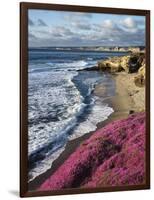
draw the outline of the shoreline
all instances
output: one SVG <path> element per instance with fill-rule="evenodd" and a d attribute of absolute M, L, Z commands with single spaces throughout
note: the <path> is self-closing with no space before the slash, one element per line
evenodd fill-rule
<path fill-rule="evenodd" d="M 104 102 L 106 101 L 108 105 L 112 107 L 114 111 L 107 119 L 103 121 L 98 123 L 95 131 L 92 131 L 85 134 L 84 135 L 69 141 L 68 142 L 66 145 L 65 149 L 59 156 L 55 161 L 53 161 L 51 168 L 42 174 L 38 176 L 28 183 L 28 187 L 30 191 L 36 190 L 42 183 L 58 169 L 64 162 L 79 146 L 82 142 L 86 140 L 98 130 L 111 122 L 117 119 L 123 119 L 127 117 L 129 115 L 130 109 L 129 107 L 121 107 L 121 98 L 119 97 L 124 94 L 120 94 L 120 95 L 117 93 L 117 79 L 118 75 L 112 75 L 113 79 L 115 80 L 116 86 L 116 92 L 115 96 L 110 97 L 105 100 Z M 101 96 L 104 92 L 104 88 L 103 84 L 97 84 L 94 90 L 94 95 L 95 95 L 101 98 Z M 125 95 L 124 101 L 127 100 L 128 96 L 130 98 L 129 96 Z"/>
<path fill-rule="evenodd" d="M 114 112 L 104 121 L 98 123 L 96 130 L 85 134 L 82 136 L 69 141 L 66 145 L 64 150 L 55 161 L 53 161 L 51 168 L 28 183 L 28 187 L 30 191 L 36 190 L 45 181 L 51 176 L 52 176 L 57 169 L 63 164 L 72 153 L 76 151 L 77 148 L 97 131 L 102 128 L 106 125 L 116 120 L 125 119 L 131 114 L 141 112 L 145 110 L 145 90 L 144 81 L 145 73 L 144 69 L 145 69 L 144 57 L 140 62 L 141 67 L 138 71 L 138 68 L 134 68 L 134 64 L 130 64 L 130 68 L 127 68 L 127 65 L 132 58 L 129 56 L 125 56 L 121 58 L 113 58 L 98 64 L 97 70 L 98 72 L 98 68 L 104 71 L 108 70 L 115 82 L 115 93 L 112 97 L 107 97 L 104 101 L 104 94 L 106 89 L 102 83 L 96 85 L 94 91 L 93 90 L 94 95 L 99 97 L 99 99 L 106 103 L 113 108 Z M 140 54 L 138 57 L 133 57 L 140 59 Z"/>

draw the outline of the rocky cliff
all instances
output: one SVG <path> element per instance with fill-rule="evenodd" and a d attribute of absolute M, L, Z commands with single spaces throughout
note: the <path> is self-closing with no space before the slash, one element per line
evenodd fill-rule
<path fill-rule="evenodd" d="M 132 54 L 127 56 L 117 57 L 109 58 L 109 59 L 98 62 L 98 70 L 104 71 L 107 72 L 114 73 L 124 71 L 127 73 L 136 73 L 136 75 L 134 79 L 135 84 L 140 87 L 141 87 L 145 85 L 145 54 L 143 53 L 134 53 Z M 96 70 L 96 67 L 95 68 Z"/>

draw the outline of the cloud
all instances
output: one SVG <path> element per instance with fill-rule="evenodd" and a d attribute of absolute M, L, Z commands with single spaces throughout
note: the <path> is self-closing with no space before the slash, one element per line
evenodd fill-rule
<path fill-rule="evenodd" d="M 111 46 L 114 45 L 127 45 L 125 46 L 132 45 L 144 45 L 145 43 L 145 30 L 137 27 L 135 27 L 134 23 L 128 26 L 132 28 L 124 28 L 120 25 L 111 20 L 105 20 L 100 24 L 93 24 L 93 32 L 85 35 L 85 37 L 83 37 L 83 39 L 89 41 L 89 43 Z M 135 28 L 135 32 L 133 31 Z M 132 21 L 130 22 L 132 23 Z"/>
<path fill-rule="evenodd" d="M 93 24 L 92 29 L 96 31 L 97 32 L 101 32 L 99 33 L 105 32 L 105 33 L 109 32 L 113 32 L 117 31 L 115 32 L 119 31 L 119 27 L 114 21 L 107 19 L 105 20 L 103 20 L 102 23 L 96 24 L 98 23 Z"/>
<path fill-rule="evenodd" d="M 29 34 L 28 32 L 28 40 L 29 46 L 37 46 L 39 40 L 38 39 L 34 34 L 30 32 Z"/>
<path fill-rule="evenodd" d="M 135 20 L 134 21 L 131 17 L 127 17 L 129 18 L 125 18 L 122 22 L 121 20 L 121 24 L 126 28 L 128 28 L 132 29 L 137 28 L 137 24 Z"/>
<path fill-rule="evenodd" d="M 93 33 L 90 32 L 86 34 L 84 32 L 80 33 L 75 33 L 70 30 L 66 28 L 60 28 L 60 27 L 48 33 L 49 34 L 44 37 L 40 37 L 38 40 L 36 37 L 31 37 L 33 42 L 38 46 L 92 46 L 90 45 L 99 46 L 119 46 L 140 45 L 144 45 L 145 41 L 145 34 L 143 30 L 138 30 L 135 34 L 131 32 L 128 32 L 122 29 L 118 28 L 113 30 L 114 29 L 103 29 L 100 31 L 93 31 Z M 35 41 L 37 40 L 38 42 Z"/>
<path fill-rule="evenodd" d="M 91 28 L 90 24 L 86 24 L 80 23 L 78 25 L 77 23 L 77 27 L 80 29 L 85 30 L 90 30 Z"/>
<path fill-rule="evenodd" d="M 29 33 L 28 35 L 30 39 L 36 39 L 37 38 L 33 33 Z"/>
<path fill-rule="evenodd" d="M 128 32 L 134 33 L 134 34 L 138 32 L 140 30 L 144 29 L 145 27 L 145 20 L 141 19 L 143 20 L 139 19 L 133 19 L 132 17 L 128 17 L 120 21 L 119 26 L 120 24 L 121 28 Z"/>
<path fill-rule="evenodd" d="M 116 21 L 113 19 L 107 19 L 100 21 L 97 24 L 87 20 L 88 16 L 82 20 L 79 20 L 79 18 L 76 18 L 63 25 L 48 27 L 44 29 L 32 31 L 29 35 L 30 39 L 30 45 L 33 46 L 93 46 L 91 45 L 98 46 L 122 46 L 137 45 L 135 46 L 141 45 L 145 45 L 145 27 L 140 23 L 144 24 L 141 20 L 139 23 L 131 17 L 127 17 L 120 21 Z"/>
<path fill-rule="evenodd" d="M 47 25 L 42 19 L 38 19 L 37 22 L 35 22 L 29 18 L 28 17 L 28 22 L 29 26 L 37 26 L 35 25 L 40 26 L 47 26 Z"/>
<path fill-rule="evenodd" d="M 42 19 L 38 19 L 38 20 L 37 23 L 38 21 L 38 26 L 48 26 Z"/>
<path fill-rule="evenodd" d="M 116 26 L 115 25 L 113 21 L 108 19 L 109 20 L 104 20 L 103 25 L 102 26 L 106 28 L 112 29 Z"/>
<path fill-rule="evenodd" d="M 30 26 L 34 26 L 35 24 L 29 17 L 28 19 L 28 25 Z"/>
<path fill-rule="evenodd" d="M 76 26 L 80 27 L 79 26 L 84 29 L 84 28 L 86 24 L 91 24 L 89 23 L 92 19 L 93 15 L 92 13 L 83 13 L 73 12 L 75 13 L 69 12 L 71 13 L 67 13 L 67 15 L 64 15 L 64 19 L 65 19 L 67 23 L 71 23 L 72 25 Z M 87 25 L 85 29 L 89 29 L 87 27 Z M 84 27 L 83 25 L 84 23 Z"/>
<path fill-rule="evenodd" d="M 130 29 L 137 29 L 139 24 L 138 23 L 138 22 L 130 17 L 129 17 L 125 18 L 125 19 L 120 21 L 120 25 L 121 24 L 123 28 Z"/>
<path fill-rule="evenodd" d="M 63 26 L 56 26 L 52 28 L 50 32 L 51 35 L 55 37 L 69 37 L 74 35 L 75 33 L 68 28 L 67 28 Z"/>
<path fill-rule="evenodd" d="M 90 30 L 92 28 L 91 24 L 90 24 L 86 21 L 75 21 L 77 22 L 73 22 L 71 23 L 73 27 L 78 29 L 85 30 Z"/>

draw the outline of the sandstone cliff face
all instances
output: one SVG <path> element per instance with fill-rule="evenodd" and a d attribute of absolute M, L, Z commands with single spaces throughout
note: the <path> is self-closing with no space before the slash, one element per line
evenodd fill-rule
<path fill-rule="evenodd" d="M 134 79 L 135 84 L 140 87 L 144 86 L 145 84 L 145 54 L 143 53 L 135 53 L 137 54 L 132 54 L 127 56 L 119 57 L 110 58 L 110 59 L 98 62 L 98 66 L 99 70 L 107 72 L 114 73 L 124 71 L 127 73 L 137 73 Z"/>
<path fill-rule="evenodd" d="M 134 79 L 135 85 L 139 87 L 143 87 L 145 84 L 145 63 L 138 71 L 138 73 L 135 77 Z"/>
<path fill-rule="evenodd" d="M 130 73 L 134 73 L 138 71 L 140 67 L 142 67 L 145 63 L 145 58 L 144 54 L 140 53 L 136 54 L 132 54 L 127 56 L 119 57 L 115 57 L 102 61 L 98 62 L 98 66 L 102 71 L 115 72 L 125 71 Z"/>
<path fill-rule="evenodd" d="M 115 59 L 114 57 L 114 61 L 112 57 L 112 59 L 109 59 L 105 61 L 99 62 L 98 63 L 98 68 L 103 71 L 114 73 L 115 72 L 119 72 L 123 70 L 124 70 L 122 66 L 121 65 L 120 57 L 119 59 Z"/>
<path fill-rule="evenodd" d="M 68 159 L 64 162 L 62 166 L 41 185 L 37 190 L 57 190 L 67 188 L 71 188 L 80 187 L 84 188 L 99 187 L 113 186 L 122 185 L 126 185 L 143 184 L 145 180 L 145 116 L 145 112 L 131 115 L 126 119 L 114 121 L 114 122 L 95 132 L 88 140 L 84 141 Z"/>

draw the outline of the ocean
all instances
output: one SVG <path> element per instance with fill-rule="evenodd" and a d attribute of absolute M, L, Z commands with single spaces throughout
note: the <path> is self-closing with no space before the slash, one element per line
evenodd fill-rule
<path fill-rule="evenodd" d="M 29 181 L 46 171 L 51 167 L 52 163 L 64 150 L 67 142 L 83 135 L 91 131 L 96 130 L 96 126 L 98 122 L 106 120 L 114 111 L 112 107 L 106 103 L 105 99 L 114 95 L 115 89 L 114 81 L 111 76 L 111 75 L 94 71 L 77 71 L 79 70 L 92 67 L 96 65 L 98 61 L 114 56 L 121 56 L 127 54 L 120 52 L 104 52 L 88 51 L 70 50 L 51 48 L 30 48 L 29 51 L 28 80 L 28 149 L 29 171 Z M 95 85 L 100 83 L 103 83 L 106 90 L 104 96 L 104 103 L 96 96 L 93 93 Z"/>

